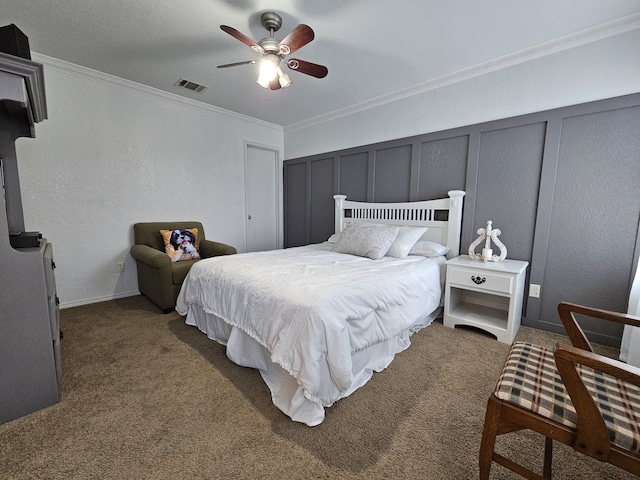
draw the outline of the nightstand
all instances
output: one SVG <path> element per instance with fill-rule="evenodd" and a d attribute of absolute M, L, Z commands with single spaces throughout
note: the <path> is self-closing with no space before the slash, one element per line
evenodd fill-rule
<path fill-rule="evenodd" d="M 521 321 L 525 275 L 528 261 L 505 260 L 501 262 L 486 262 L 472 260 L 467 254 L 447 261 L 447 266 L 443 325 L 453 328 L 457 325 L 465 325 L 472 326 L 492 334 L 501 342 L 511 344 L 519 328 Z"/>

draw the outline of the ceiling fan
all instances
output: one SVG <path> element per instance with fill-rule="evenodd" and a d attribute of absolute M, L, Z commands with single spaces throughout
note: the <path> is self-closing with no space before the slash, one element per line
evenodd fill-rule
<path fill-rule="evenodd" d="M 274 12 L 266 12 L 261 15 L 261 23 L 269 32 L 269 36 L 262 39 L 257 43 L 252 40 L 232 27 L 224 25 L 219 26 L 222 30 L 247 45 L 262 55 L 262 59 L 237 62 L 218 66 L 218 68 L 225 68 L 248 64 L 260 63 L 260 71 L 257 83 L 264 87 L 274 90 L 287 87 L 292 83 L 291 79 L 283 70 L 281 64 L 286 64 L 289 69 L 318 78 L 323 78 L 328 74 L 328 70 L 325 66 L 293 58 L 285 60 L 285 57 L 312 41 L 314 37 L 314 32 L 308 25 L 300 24 L 282 40 L 275 38 L 273 33 L 279 30 L 282 24 L 282 18 Z"/>

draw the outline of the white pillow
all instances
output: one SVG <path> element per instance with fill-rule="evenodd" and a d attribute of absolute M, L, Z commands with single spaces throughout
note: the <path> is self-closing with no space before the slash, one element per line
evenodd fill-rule
<path fill-rule="evenodd" d="M 427 227 L 419 227 L 401 226 L 398 235 L 385 255 L 397 258 L 405 258 L 409 253 L 414 244 L 421 238 L 428 229 Z"/>
<path fill-rule="evenodd" d="M 449 248 L 439 243 L 425 240 L 418 240 L 415 244 L 411 249 L 409 253 L 411 255 L 418 255 L 427 257 L 444 256 L 449 252 Z"/>
<path fill-rule="evenodd" d="M 336 251 L 340 253 L 346 253 L 369 258 L 374 260 L 381 259 L 386 253 L 398 234 L 399 227 L 393 226 L 372 226 L 368 225 L 356 226 L 349 225 L 343 231 L 336 242 Z"/>
<path fill-rule="evenodd" d="M 373 223 L 358 221 L 352 221 L 347 223 L 346 223 L 344 228 L 347 228 L 357 226 L 387 226 L 384 224 Z M 342 232 L 338 232 L 331 235 L 327 241 L 330 243 L 335 244 L 337 243 L 341 235 L 342 237 Z"/>

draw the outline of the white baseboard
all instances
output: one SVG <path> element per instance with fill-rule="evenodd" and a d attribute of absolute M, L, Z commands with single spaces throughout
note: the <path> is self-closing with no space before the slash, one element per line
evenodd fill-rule
<path fill-rule="evenodd" d="M 60 309 L 70 308 L 74 307 L 107 301 L 123 298 L 140 295 L 140 291 L 134 291 L 130 292 L 126 292 L 108 296 L 91 298 L 92 299 L 85 299 L 73 302 L 61 302 L 59 306 Z"/>

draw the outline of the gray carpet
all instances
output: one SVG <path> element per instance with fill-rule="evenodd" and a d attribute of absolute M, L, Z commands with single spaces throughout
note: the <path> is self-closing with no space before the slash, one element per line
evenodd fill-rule
<path fill-rule="evenodd" d="M 439 321 L 412 336 L 412 347 L 398 355 L 390 367 L 374 376 L 366 386 L 327 410 L 326 422 L 313 428 L 293 422 L 272 405 L 268 390 L 257 371 L 233 365 L 225 356 L 224 348 L 186 324 L 177 313 L 163 315 L 142 296 L 62 310 L 64 376 L 61 403 L 0 426 L 0 479 L 210 479 L 235 478 L 258 479 L 472 479 L 478 477 L 478 456 L 485 406 L 509 347 L 473 330 L 444 328 Z M 579 455 L 564 445 L 555 444 L 554 473 L 556 479 L 623 479 L 632 477 L 618 469 Z M 543 438 L 530 432 L 520 432 L 498 438 L 498 450 L 537 470 L 542 460 Z M 517 338 L 551 346 L 563 336 L 522 327 Z M 517 478 L 514 474 L 494 464 L 492 479 Z"/>

